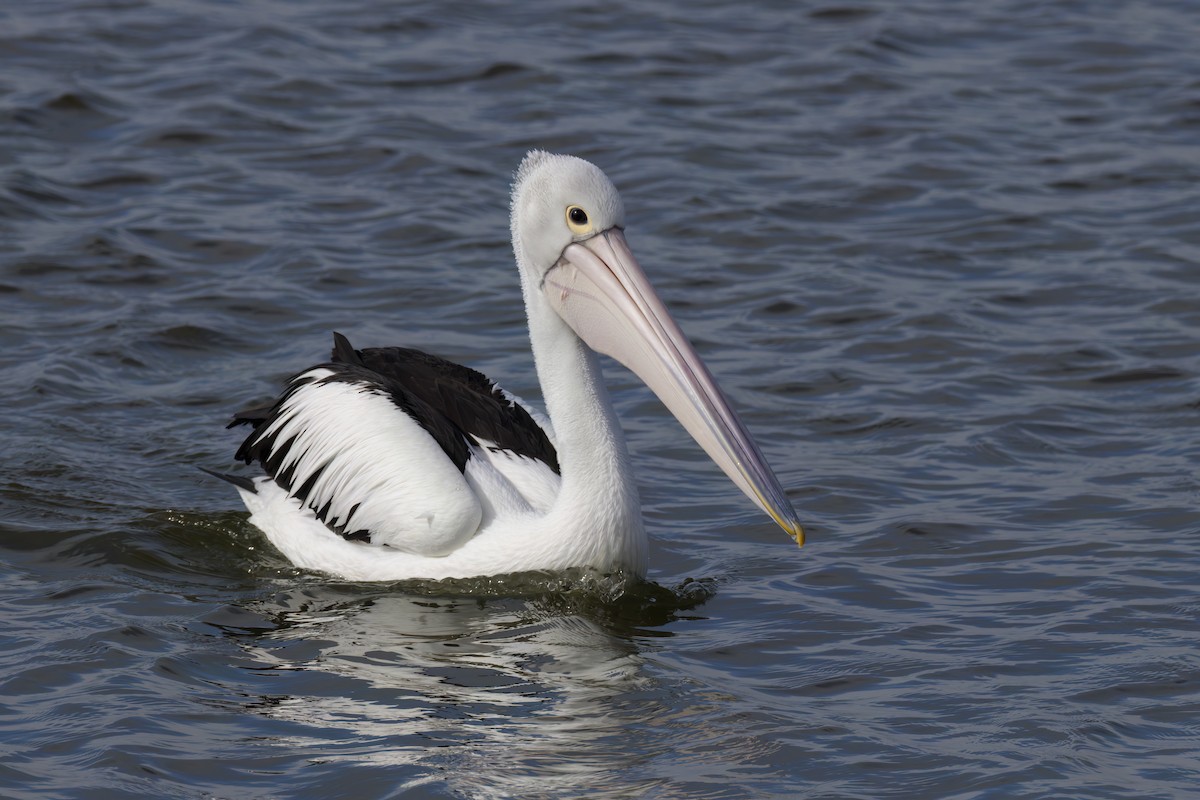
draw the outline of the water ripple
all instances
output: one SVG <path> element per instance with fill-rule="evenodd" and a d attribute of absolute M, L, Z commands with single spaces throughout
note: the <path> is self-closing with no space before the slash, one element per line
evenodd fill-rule
<path fill-rule="evenodd" d="M 0 484 L 5 752 L 0 791 L 8 797 L 345 796 L 527 797 L 1193 797 L 1200 789 L 1197 566 L 1200 363 L 1196 16 L 1188 4 L 875 3 L 450 6 L 435 4 L 52 1 L 0 13 L 0 361 L 4 463 Z M 327 352 L 331 329 L 364 343 L 419 346 L 486 370 L 519 395 L 537 399 L 505 219 L 510 173 L 528 147 L 567 150 L 601 163 L 625 193 L 631 244 L 788 486 L 810 536 L 799 551 L 747 505 L 628 373 L 610 366 L 609 379 L 634 452 L 652 544 L 652 584 L 538 575 L 443 587 L 346 585 L 293 569 L 247 522 L 231 494 L 195 467 L 227 468 L 237 437 L 222 430 L 228 414 Z"/>

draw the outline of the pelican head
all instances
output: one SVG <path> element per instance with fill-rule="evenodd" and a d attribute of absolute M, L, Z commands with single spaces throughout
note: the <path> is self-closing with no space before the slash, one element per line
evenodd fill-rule
<path fill-rule="evenodd" d="M 655 292 L 624 239 L 624 207 L 615 186 L 599 168 L 579 158 L 533 151 L 526 156 L 515 177 L 512 202 L 512 239 L 528 297 L 540 298 L 589 348 L 616 359 L 644 381 L 730 479 L 798 543 L 803 543 L 803 532 L 795 512 L 773 472 L 709 372 Z"/>

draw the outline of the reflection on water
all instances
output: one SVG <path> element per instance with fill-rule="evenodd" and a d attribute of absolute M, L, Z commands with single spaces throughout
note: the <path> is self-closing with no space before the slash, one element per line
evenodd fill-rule
<path fill-rule="evenodd" d="M 597 619 L 528 601 L 453 599 L 388 594 L 350 601 L 311 592 L 282 594 L 254 609 L 279 624 L 271 633 L 242 641 L 242 645 L 263 670 L 294 670 L 324 674 L 326 681 L 299 681 L 315 693 L 265 697 L 255 704 L 259 713 L 302 725 L 305 733 L 286 743 L 302 749 L 310 740 L 350 739 L 355 745 L 329 757 L 355 763 L 421 767 L 405 786 L 444 780 L 459 794 L 473 797 L 606 796 L 606 789 L 631 790 L 630 773 L 646 755 L 624 741 L 646 720 L 680 715 L 680 709 L 664 706 L 653 684 L 640 643 Z M 299 657 L 288 645 L 302 642 Z"/>
<path fill-rule="evenodd" d="M 1200 461 L 1197 86 L 1200 22 L 1193 3 L 865 2 L 505 4 L 503 21 L 449 2 L 356 0 L 256 3 L 41 0 L 0 10 L 0 686 L 0 794 L 11 798 L 386 797 L 427 780 L 417 796 L 967 798 L 1193 798 L 1200 795 L 1197 465 Z M 799 552 L 749 505 L 647 393 L 618 368 L 607 373 L 630 443 L 651 536 L 651 576 L 669 586 L 688 576 L 721 580 L 721 592 L 690 611 L 691 588 L 577 594 L 570 587 L 350 587 L 293 569 L 247 524 L 236 495 L 195 468 L 227 468 L 239 435 L 221 429 L 231 410 L 273 395 L 283 379 L 328 351 L 331 328 L 365 345 L 417 346 L 480 368 L 531 401 L 538 395 L 507 237 L 508 178 L 534 145 L 588 156 L 615 178 L 629 211 L 629 236 L 659 289 L 788 487 L 812 537 Z"/>

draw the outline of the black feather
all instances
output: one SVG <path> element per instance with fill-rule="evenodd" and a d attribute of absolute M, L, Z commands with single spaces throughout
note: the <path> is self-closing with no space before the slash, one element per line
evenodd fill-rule
<path fill-rule="evenodd" d="M 541 461 L 559 474 L 557 455 L 546 434 L 523 407 L 509 400 L 487 377 L 476 371 L 418 350 L 403 348 L 373 348 L 356 351 L 346 337 L 336 332 L 330 362 L 319 366 L 332 374 L 319 378 L 307 374 L 312 368 L 292 378 L 281 395 L 272 404 L 255 406 L 236 412 L 228 427 L 249 423 L 253 429 L 236 452 L 235 458 L 248 464 L 257 462 L 289 494 L 300 499 L 331 529 L 349 540 L 370 540 L 370 530 L 346 531 L 358 506 L 353 507 L 344 521 L 327 519 L 331 505 L 329 500 L 319 509 L 309 503 L 309 496 L 326 464 L 301 477 L 298 487 L 295 469 L 300 460 L 289 457 L 295 436 L 280 442 L 278 432 L 259 437 L 260 429 L 271 424 L 283 411 L 293 394 L 314 381 L 348 383 L 383 395 L 427 431 L 461 472 L 471 456 L 470 446 L 484 439 L 494 443 L 495 447 Z M 236 485 L 253 490 L 251 481 L 217 474 Z"/>
<path fill-rule="evenodd" d="M 257 494 L 257 490 L 252 480 L 246 477 L 213 471 L 203 467 L 197 467 L 202 471 L 214 477 L 224 480 L 237 487 Z"/>
<path fill-rule="evenodd" d="M 333 362 L 353 364 L 394 380 L 461 431 L 473 437 L 489 440 L 502 449 L 545 462 L 556 473 L 560 473 L 556 452 L 545 432 L 522 406 L 509 400 L 496 385 L 480 372 L 418 350 L 398 347 L 354 350 L 345 336 L 334 333 Z"/>

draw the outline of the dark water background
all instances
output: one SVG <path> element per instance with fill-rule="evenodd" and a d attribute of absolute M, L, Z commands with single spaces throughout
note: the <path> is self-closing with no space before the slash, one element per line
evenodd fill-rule
<path fill-rule="evenodd" d="M 585 798 L 1188 798 L 1200 796 L 1200 19 L 1194 2 L 858 2 L 489 3 L 48 1 L 0 6 L 0 796 L 16 798 Z M 653 586 L 626 595 L 551 581 L 530 596 L 502 583 L 438 595 L 407 587 L 347 584 L 292 570 L 246 522 L 235 494 L 196 469 L 228 467 L 239 436 L 221 428 L 231 409 L 269 396 L 283 377 L 323 357 L 335 328 L 363 345 L 416 345 L 483 369 L 522 396 L 537 397 L 505 221 L 509 174 L 533 146 L 591 157 L 623 188 L 634 249 L 757 436 L 805 520 L 811 542 L 800 551 L 743 499 L 627 372 L 608 370 L 638 468 L 650 531 Z"/>

